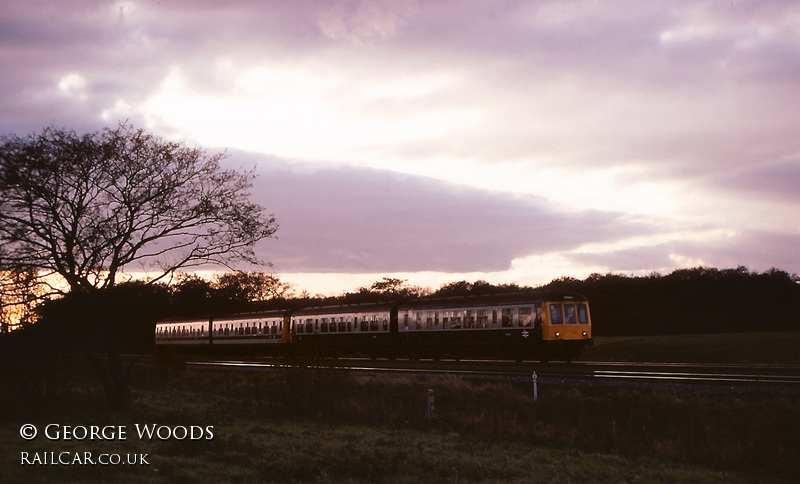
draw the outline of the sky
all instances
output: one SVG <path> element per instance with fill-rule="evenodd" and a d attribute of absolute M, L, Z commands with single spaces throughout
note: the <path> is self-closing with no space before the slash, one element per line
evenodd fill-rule
<path fill-rule="evenodd" d="M 800 2 L 759 0 L 653 1 L 334 0 L 330 1 L 0 1 L 0 135 L 28 135 L 52 124 L 88 133 L 126 121 L 168 139 L 229 153 L 228 165 L 257 171 L 251 198 L 277 217 L 278 237 L 258 243 L 257 252 L 283 280 L 311 293 L 338 294 L 390 276 L 430 289 L 458 280 L 539 285 L 561 276 L 584 278 L 593 273 L 648 274 L 695 266 L 773 268 L 800 274 Z"/>

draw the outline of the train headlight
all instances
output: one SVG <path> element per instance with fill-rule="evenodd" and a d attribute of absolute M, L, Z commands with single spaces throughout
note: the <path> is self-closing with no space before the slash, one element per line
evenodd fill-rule
<path fill-rule="evenodd" d="M 560 333 L 558 332 L 556 332 L 555 335 L 556 338 L 559 338 L 560 337 Z"/>
<path fill-rule="evenodd" d="M 585 339 L 588 336 L 586 331 L 583 331 L 582 334 Z"/>

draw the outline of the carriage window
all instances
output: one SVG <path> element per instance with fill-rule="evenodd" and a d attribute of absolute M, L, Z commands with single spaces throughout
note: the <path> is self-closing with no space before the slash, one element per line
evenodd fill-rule
<path fill-rule="evenodd" d="M 343 317 L 339 317 L 338 328 L 338 332 L 345 332 L 346 328 L 345 322 Z"/>
<path fill-rule="evenodd" d="M 502 326 L 505 327 L 509 327 L 513 326 L 513 314 L 511 309 L 509 308 L 505 308 L 503 309 L 502 310 Z"/>
<path fill-rule="evenodd" d="M 578 312 L 578 322 L 581 324 L 588 324 L 588 315 L 587 306 L 584 304 L 580 304 L 577 306 Z"/>
<path fill-rule="evenodd" d="M 477 326 L 480 328 L 487 328 L 488 326 L 488 310 L 478 310 L 477 313 Z"/>
<path fill-rule="evenodd" d="M 531 307 L 520 307 L 518 313 L 519 318 L 518 323 L 519 327 L 529 327 L 531 324 Z"/>
<path fill-rule="evenodd" d="M 575 304 L 564 304 L 565 318 L 567 324 L 575 324 L 577 323 L 576 319 L 576 315 Z"/>
<path fill-rule="evenodd" d="M 379 330 L 377 316 L 372 315 L 374 316 L 371 316 L 370 327 L 370 331 L 377 331 Z"/>
<path fill-rule="evenodd" d="M 446 311 L 443 313 L 442 322 L 442 329 L 449 329 L 449 324 L 450 312 Z"/>
<path fill-rule="evenodd" d="M 403 321 L 403 329 L 406 331 L 410 330 L 409 329 L 409 316 L 407 312 L 404 314 Z"/>
<path fill-rule="evenodd" d="M 383 322 L 383 331 L 388 331 L 388 319 L 385 318 L 387 317 L 384 317 Z"/>
<path fill-rule="evenodd" d="M 440 320 L 440 316 L 438 312 L 435 312 L 434 315 L 434 325 L 436 329 L 439 329 Z"/>
<path fill-rule="evenodd" d="M 563 324 L 563 316 L 561 306 L 560 304 L 550 304 L 550 316 L 551 324 Z"/>
<path fill-rule="evenodd" d="M 461 329 L 462 312 L 456 311 L 450 319 L 450 327 L 453 329 Z"/>
<path fill-rule="evenodd" d="M 464 323 L 464 327 L 467 328 L 473 328 L 475 324 L 475 311 L 471 310 L 467 310 L 466 313 Z"/>

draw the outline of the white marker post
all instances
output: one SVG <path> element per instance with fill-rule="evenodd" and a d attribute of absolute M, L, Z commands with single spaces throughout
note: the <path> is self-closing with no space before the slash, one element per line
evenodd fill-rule
<path fill-rule="evenodd" d="M 534 402 L 538 402 L 538 389 L 537 376 L 536 372 L 533 372 L 532 374 L 533 392 L 533 396 Z"/>

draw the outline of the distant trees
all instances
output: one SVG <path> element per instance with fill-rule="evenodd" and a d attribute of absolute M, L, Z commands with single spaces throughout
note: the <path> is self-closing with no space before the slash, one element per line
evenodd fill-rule
<path fill-rule="evenodd" d="M 171 311 L 181 316 L 219 314 L 225 312 L 234 312 L 252 309 L 254 303 L 262 303 L 266 301 L 289 297 L 294 293 L 290 284 L 281 281 L 277 275 L 260 272 L 250 272 L 234 271 L 219 274 L 210 279 L 206 279 L 194 274 L 183 274 L 179 276 L 178 281 L 170 286 L 171 300 Z"/>
<path fill-rule="evenodd" d="M 678 269 L 667 275 L 652 274 L 643 277 L 614 274 L 593 274 L 584 280 L 565 278 L 555 280 L 543 287 L 550 289 L 566 289 L 582 293 L 589 299 L 595 336 L 704 333 L 794 330 L 800 329 L 800 278 L 781 270 L 773 268 L 762 273 L 752 272 L 742 265 L 736 268 L 720 269 L 704 267 Z"/>

